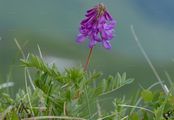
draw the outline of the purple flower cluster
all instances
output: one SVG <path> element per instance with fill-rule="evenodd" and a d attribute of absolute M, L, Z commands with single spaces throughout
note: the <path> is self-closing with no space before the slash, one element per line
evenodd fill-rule
<path fill-rule="evenodd" d="M 109 13 L 106 9 L 106 7 L 101 3 L 99 4 L 93 8 L 87 11 L 86 15 L 86 18 L 82 20 L 79 32 L 80 32 L 77 37 L 77 40 L 76 40 L 78 43 L 82 43 L 86 38 L 89 38 L 90 42 L 89 43 L 89 47 L 91 48 L 97 44 L 95 43 L 101 42 L 104 48 L 108 49 L 112 48 L 111 47 L 110 41 L 113 37 L 114 28 L 116 24 L 116 22 Z"/>

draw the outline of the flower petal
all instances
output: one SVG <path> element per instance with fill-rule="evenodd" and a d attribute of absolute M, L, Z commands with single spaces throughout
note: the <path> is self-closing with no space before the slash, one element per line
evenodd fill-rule
<path fill-rule="evenodd" d="M 102 30 L 101 33 L 101 37 L 103 40 L 107 40 L 108 39 L 107 35 L 108 36 L 106 32 L 107 31 Z"/>
<path fill-rule="evenodd" d="M 77 37 L 76 41 L 77 43 L 81 43 L 85 41 L 86 36 L 82 34 L 79 34 Z"/>
<path fill-rule="evenodd" d="M 97 12 L 94 10 L 90 12 L 85 15 L 87 17 L 91 17 L 95 15 L 96 15 Z"/>
<path fill-rule="evenodd" d="M 104 40 L 103 43 L 103 47 L 107 49 L 111 49 L 111 45 L 109 41 Z"/>
<path fill-rule="evenodd" d="M 97 32 L 92 35 L 92 39 L 98 42 L 101 42 L 101 39 L 99 37 Z"/>
<path fill-rule="evenodd" d="M 104 16 L 101 16 L 98 21 L 99 21 L 99 25 L 100 24 L 106 23 L 106 20 Z"/>
<path fill-rule="evenodd" d="M 89 48 L 91 48 L 96 45 L 97 41 L 93 40 L 90 40 L 89 44 Z"/>
<path fill-rule="evenodd" d="M 116 24 L 109 24 L 105 23 L 104 25 L 103 23 L 103 27 L 105 30 L 109 30 L 114 29 L 115 25 Z"/>
<path fill-rule="evenodd" d="M 108 13 L 110 12 L 105 11 L 105 14 L 104 15 L 107 20 L 113 20 L 112 16 Z"/>
<path fill-rule="evenodd" d="M 96 10 L 96 8 L 92 8 L 92 9 L 87 10 L 87 13 L 89 13 L 95 10 Z"/>
<path fill-rule="evenodd" d="M 109 40 L 113 38 L 113 34 L 114 30 L 109 30 L 105 31 L 107 35 L 107 40 Z"/>

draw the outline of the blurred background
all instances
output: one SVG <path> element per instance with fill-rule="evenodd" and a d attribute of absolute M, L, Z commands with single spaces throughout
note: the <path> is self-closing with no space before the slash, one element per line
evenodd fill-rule
<path fill-rule="evenodd" d="M 14 41 L 15 37 L 22 47 L 26 55 L 30 52 L 33 53 L 38 54 L 37 44 L 39 45 L 44 56 L 44 60 L 50 63 L 55 63 L 60 71 L 62 71 L 66 68 L 74 66 L 79 66 L 85 63 L 89 51 L 88 47 L 88 40 L 84 43 L 79 45 L 75 41 L 80 22 L 84 17 L 86 10 L 101 2 L 103 2 L 107 7 L 112 16 L 117 20 L 118 24 L 116 28 L 115 37 L 111 42 L 112 46 L 112 50 L 106 50 L 99 44 L 95 47 L 89 68 L 91 70 L 95 70 L 103 72 L 105 76 L 109 74 L 113 75 L 119 72 L 126 72 L 128 77 L 135 78 L 135 82 L 128 86 L 126 86 L 116 94 L 122 93 L 125 94 L 135 93 L 138 89 L 142 87 L 146 88 L 157 81 L 147 62 L 138 47 L 130 31 L 130 25 L 133 24 L 138 37 L 149 57 L 159 73 L 161 78 L 167 83 L 167 79 L 165 72 L 169 74 L 171 78 L 174 78 L 173 69 L 174 71 L 174 62 L 173 64 L 174 54 L 173 48 L 174 42 L 174 1 L 154 0 L 102 0 L 40 0 L 0 0 L 0 84 L 9 80 L 14 82 L 13 93 L 14 93 L 20 88 L 24 88 L 24 82 L 23 69 L 20 65 L 19 59 L 22 57 Z"/>

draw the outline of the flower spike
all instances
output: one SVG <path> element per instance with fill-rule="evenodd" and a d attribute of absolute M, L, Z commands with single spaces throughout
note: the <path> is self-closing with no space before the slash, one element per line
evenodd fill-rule
<path fill-rule="evenodd" d="M 111 47 L 110 40 L 113 38 L 114 28 L 116 24 L 116 22 L 109 13 L 103 3 L 98 4 L 98 5 L 91 9 L 87 10 L 87 13 L 85 14 L 86 18 L 81 21 L 80 28 L 79 32 L 80 32 L 77 37 L 77 42 L 80 43 L 84 42 L 87 37 L 90 41 L 89 42 L 89 48 L 93 48 L 97 43 L 102 43 L 103 47 L 107 49 L 110 49 Z"/>

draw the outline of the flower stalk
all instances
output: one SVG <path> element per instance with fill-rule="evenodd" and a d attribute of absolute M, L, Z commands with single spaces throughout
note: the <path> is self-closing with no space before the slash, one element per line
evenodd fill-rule
<path fill-rule="evenodd" d="M 92 53 L 93 49 L 93 47 L 91 47 L 87 58 L 86 63 L 84 66 L 84 71 L 86 71 L 88 67 Z"/>

